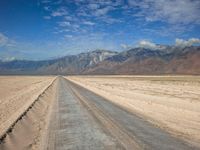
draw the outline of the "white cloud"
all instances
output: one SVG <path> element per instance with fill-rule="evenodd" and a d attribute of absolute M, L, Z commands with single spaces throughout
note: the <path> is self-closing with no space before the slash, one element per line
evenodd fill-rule
<path fill-rule="evenodd" d="M 48 20 L 51 19 L 51 16 L 44 16 L 44 19 Z"/>
<path fill-rule="evenodd" d="M 92 26 L 96 24 L 95 23 L 90 21 L 84 21 L 83 24 Z"/>
<path fill-rule="evenodd" d="M 55 33 L 59 34 L 62 33 L 64 38 L 69 40 L 75 39 L 76 36 L 88 34 L 91 32 L 98 32 L 89 27 L 90 26 L 97 27 L 93 25 L 101 26 L 107 24 L 121 23 L 126 20 L 128 24 L 125 24 L 124 28 L 129 25 L 137 28 L 134 29 L 139 31 L 142 28 L 142 32 L 145 37 L 149 37 L 150 34 L 161 36 L 173 36 L 178 37 L 184 33 L 190 31 L 192 25 L 200 23 L 200 9 L 198 9 L 200 6 L 200 0 L 128 0 L 128 4 L 123 0 L 113 0 L 115 1 L 102 0 L 98 1 L 94 0 L 64 0 L 62 4 L 55 7 L 49 5 L 46 9 L 51 17 L 60 17 L 55 19 L 58 25 Z M 147 40 L 141 40 L 137 46 L 154 49 L 160 49 L 159 45 Z M 150 27 L 148 23 L 153 21 L 161 21 L 165 22 L 159 26 Z M 119 16 L 113 15 L 109 12 L 114 12 L 118 9 L 117 13 L 122 13 Z M 74 4 L 77 6 L 72 11 L 71 6 L 72 5 L 68 5 L 65 3 Z M 126 49 L 130 46 L 121 43 L 121 47 Z M 103 27 L 99 32 L 106 32 Z M 75 35 L 72 38 L 69 34 Z M 130 17 L 130 22 L 126 19 Z M 133 24 L 134 19 L 137 20 Z M 63 4 L 66 4 L 63 8 Z M 49 19 L 47 16 L 45 19 Z M 138 22 L 140 23 L 138 27 Z M 65 36 L 63 35 L 68 34 Z"/>
<path fill-rule="evenodd" d="M 135 14 L 146 19 L 146 21 L 165 21 L 171 24 L 188 24 L 192 23 L 199 24 L 200 22 L 200 1 L 198 0 L 145 0 L 141 1 L 137 0 L 129 0 L 129 3 L 130 7 L 139 7 L 140 9 L 138 14 Z"/>
<path fill-rule="evenodd" d="M 64 19 L 71 21 L 73 20 L 73 17 L 69 16 L 65 16 Z"/>
<path fill-rule="evenodd" d="M 57 10 L 52 12 L 51 15 L 53 17 L 57 17 L 64 16 L 68 15 L 68 13 L 66 9 L 62 7 Z"/>
<path fill-rule="evenodd" d="M 79 29 L 80 27 L 81 26 L 77 24 L 73 24 L 71 27 L 74 29 Z"/>
<path fill-rule="evenodd" d="M 114 9 L 112 6 L 108 6 L 100 9 L 95 9 L 97 10 L 93 12 L 95 16 L 101 16 L 105 15 L 110 11 Z"/>
<path fill-rule="evenodd" d="M 67 21 L 62 21 L 64 22 L 58 22 L 59 26 L 64 27 L 72 25 L 71 24 L 71 23 Z"/>
<path fill-rule="evenodd" d="M 7 37 L 1 33 L 0 34 L 0 46 L 3 46 L 7 44 L 8 42 L 8 37 Z"/>
<path fill-rule="evenodd" d="M 123 22 L 121 19 L 117 18 L 118 19 L 108 16 L 103 16 L 98 19 L 106 23 L 110 24 Z"/>
<path fill-rule="evenodd" d="M 73 35 L 64 35 L 65 38 L 69 39 L 73 38 Z"/>
<path fill-rule="evenodd" d="M 49 13 L 48 15 L 43 16 L 43 18 L 47 20 L 55 17 L 59 18 L 56 21 L 59 29 L 55 29 L 58 31 L 54 31 L 52 32 L 58 34 L 66 31 L 64 29 L 68 29 L 72 32 L 82 33 L 91 32 L 88 30 L 90 30 L 87 26 L 79 27 L 82 25 L 94 26 L 97 22 L 95 21 L 110 24 L 117 23 L 121 22 L 121 19 L 115 18 L 108 14 L 109 12 L 114 10 L 122 4 L 122 0 L 109 1 L 107 0 L 96 1 L 94 0 L 69 0 L 65 1 L 59 0 L 57 0 L 50 3 L 43 2 L 45 3 L 43 7 L 43 9 Z M 72 10 L 70 7 L 72 6 L 67 4 L 75 4 L 76 8 Z M 60 4 L 55 7 L 53 7 L 54 3 L 58 2 Z M 61 5 L 65 3 L 67 5 Z"/>
<path fill-rule="evenodd" d="M 49 11 L 50 11 L 50 6 L 44 6 L 44 10 Z"/>
<path fill-rule="evenodd" d="M 161 48 L 154 43 L 147 40 L 142 40 L 138 42 L 138 46 L 144 48 L 146 48 L 149 49 L 147 48 L 152 49 L 157 49 Z"/>
<path fill-rule="evenodd" d="M 6 36 L 4 34 L 0 33 L 0 47 L 10 47 L 15 45 L 15 41 L 14 41 L 10 39 Z"/>
<path fill-rule="evenodd" d="M 88 4 L 88 7 L 93 10 L 95 10 L 99 8 L 100 7 L 99 4 L 97 4 L 91 3 L 93 4 Z"/>
<path fill-rule="evenodd" d="M 200 44 L 200 39 L 196 38 L 191 38 L 187 40 L 179 39 L 178 38 L 175 40 L 176 46 L 184 47 L 191 46 L 195 44 Z"/>

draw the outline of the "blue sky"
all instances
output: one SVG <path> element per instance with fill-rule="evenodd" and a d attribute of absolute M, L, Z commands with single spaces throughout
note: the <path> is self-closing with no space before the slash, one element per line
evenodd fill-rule
<path fill-rule="evenodd" d="M 139 46 L 154 47 L 158 44 L 179 45 L 191 45 L 200 43 L 200 0 L 0 0 L 0 59 L 8 60 L 17 58 L 18 59 L 31 59 L 35 60 L 52 58 L 72 54 L 76 54 L 81 52 L 85 52 L 97 49 L 104 49 L 120 51 L 133 47 Z"/>

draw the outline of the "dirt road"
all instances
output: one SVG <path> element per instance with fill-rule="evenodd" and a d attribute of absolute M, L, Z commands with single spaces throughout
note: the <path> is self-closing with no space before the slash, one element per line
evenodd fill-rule
<path fill-rule="evenodd" d="M 136 115 L 97 95 L 92 92 L 69 81 L 61 77 L 59 77 L 57 93 L 57 104 L 56 108 L 53 113 L 54 121 L 51 125 L 49 129 L 49 139 L 47 143 L 48 149 L 113 149 L 151 149 L 158 150 L 162 149 L 165 150 L 174 149 L 179 150 L 198 149 L 181 140 L 174 137 L 168 133 L 158 128 L 141 118 Z"/>
<path fill-rule="evenodd" d="M 166 150 L 181 150 L 200 149 L 199 148 L 173 136 L 162 129 L 155 126 L 127 109 L 108 100 L 64 78 L 59 76 L 48 90 L 43 95 L 33 107 L 21 121 L 19 121 L 14 129 L 0 146 L 0 149 L 12 149 L 16 148 L 15 145 L 21 146 L 20 149 L 38 149 L 53 150 L 76 149 L 87 150 L 89 149 L 94 150 L 107 149 L 111 150 L 120 149 L 135 150 L 139 149 Z M 40 133 L 40 138 L 37 137 Z M 40 123 L 40 126 L 36 125 Z"/>
<path fill-rule="evenodd" d="M 74 82 L 79 85 L 84 87 L 112 102 L 125 108 L 140 116 L 154 124 L 176 136 L 192 143 L 200 146 L 200 107 L 200 76 L 71 76 L 66 78 Z"/>

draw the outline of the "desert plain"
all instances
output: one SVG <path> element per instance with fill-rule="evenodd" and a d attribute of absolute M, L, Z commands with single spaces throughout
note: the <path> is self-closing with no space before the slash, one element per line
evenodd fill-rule
<path fill-rule="evenodd" d="M 87 149 L 88 144 L 92 149 L 130 149 L 126 144 L 135 145 L 134 149 L 146 149 L 147 144 L 144 146 L 140 146 L 140 142 L 137 142 L 137 136 L 131 140 L 133 136 L 126 132 L 126 127 L 123 127 L 123 123 L 118 126 L 118 120 L 122 119 L 120 114 L 121 109 L 128 114 L 126 116 L 133 114 L 141 118 L 156 128 L 165 132 L 171 136 L 192 145 L 196 148 L 200 148 L 200 76 L 124 76 L 67 76 L 63 77 L 49 76 L 0 76 L 0 135 L 8 134 L 0 145 L 0 149 L 16 149 L 19 145 L 19 149 L 63 149 L 63 146 L 69 146 L 65 149 Z M 10 133 L 7 131 L 12 125 L 36 99 L 39 99 L 22 119 L 17 122 Z M 116 114 L 110 114 L 102 107 L 108 107 L 107 102 L 100 102 L 104 100 L 113 105 L 113 112 L 115 113 L 115 107 L 121 108 Z M 89 143 L 89 138 L 97 142 L 96 146 L 94 143 Z M 122 137 L 132 142 L 125 141 L 120 143 Z M 56 145 L 58 138 L 62 141 L 60 145 Z M 62 138 L 59 137 L 60 131 L 67 134 L 62 134 Z M 81 142 L 81 138 L 86 139 L 86 143 Z M 127 127 L 134 126 L 134 124 L 128 124 Z M 127 119 L 125 120 L 130 123 L 132 121 Z M 87 93 L 88 91 L 97 95 Z M 137 128 L 137 131 L 140 135 L 140 131 Z M 110 127 L 114 129 L 106 129 Z M 51 144 L 56 140 L 55 144 Z M 151 149 L 156 144 L 152 145 Z M 116 115 L 119 114 L 118 119 Z M 97 98 L 99 96 L 103 98 Z M 134 131 L 130 134 L 134 134 Z M 105 145 L 101 147 L 97 146 Z M 167 147 L 162 149 L 168 149 Z"/>
<path fill-rule="evenodd" d="M 0 136 L 3 136 L 8 129 L 16 120 L 38 97 L 51 83 L 55 77 L 37 76 L 1 76 L 0 79 Z M 26 141 L 27 136 L 34 136 L 34 138 L 38 137 L 40 136 L 38 131 L 36 128 L 40 127 L 41 121 L 41 117 L 38 116 L 38 118 L 33 118 L 32 116 L 28 122 L 29 126 L 33 129 L 32 135 L 28 135 L 31 132 L 27 132 L 27 130 L 23 131 L 23 128 L 17 136 L 19 135 L 22 137 L 18 137 L 19 141 L 15 143 L 10 144 L 8 139 L 7 145 L 8 147 L 4 149 L 13 149 L 18 148 L 18 144 L 22 144 L 24 140 L 26 145 L 30 144 Z M 38 115 L 39 115 L 43 115 L 41 109 L 39 109 Z M 35 124 L 35 126 L 31 126 L 31 125 Z M 35 135 L 33 135 L 33 132 L 35 132 Z"/>

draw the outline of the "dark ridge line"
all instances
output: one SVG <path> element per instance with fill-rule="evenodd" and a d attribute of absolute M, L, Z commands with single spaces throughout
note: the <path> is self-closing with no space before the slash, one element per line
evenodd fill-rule
<path fill-rule="evenodd" d="M 7 135 L 12 132 L 12 131 L 17 123 L 31 110 L 29 109 L 32 109 L 34 105 L 43 95 L 53 84 L 57 78 L 57 77 L 47 86 L 49 87 L 45 88 L 43 92 L 38 95 L 36 99 L 32 102 L 28 108 L 20 115 L 19 116 L 6 130 L 0 137 L 0 143 L 1 145 L 4 141 Z"/>

